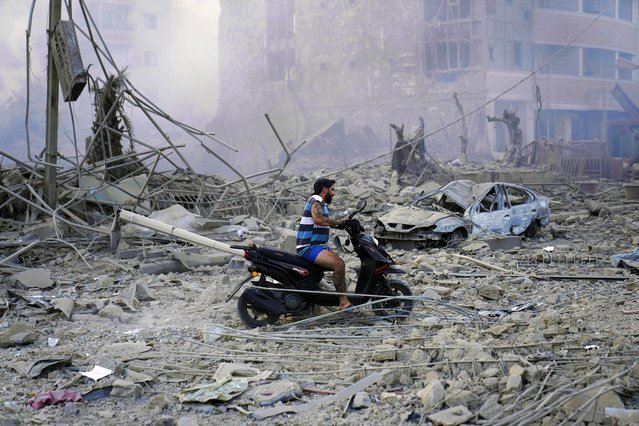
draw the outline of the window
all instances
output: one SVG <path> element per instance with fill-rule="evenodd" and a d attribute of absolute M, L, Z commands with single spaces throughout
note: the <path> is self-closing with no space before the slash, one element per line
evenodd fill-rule
<path fill-rule="evenodd" d="M 615 2 L 607 0 L 583 0 L 583 12 L 588 13 L 597 14 L 601 14 L 603 11 L 603 16 L 608 16 L 613 17 L 615 10 Z"/>
<path fill-rule="evenodd" d="M 469 18 L 471 13 L 470 0 L 460 0 L 459 5 L 459 17 L 463 19 Z"/>
<path fill-rule="evenodd" d="M 495 0 L 486 0 L 486 13 L 489 15 L 491 15 L 495 13 L 496 9 Z"/>
<path fill-rule="evenodd" d="M 532 197 L 528 193 L 521 189 L 509 186 L 505 186 L 506 190 L 511 206 L 526 204 L 532 202 Z"/>
<path fill-rule="evenodd" d="M 447 50 L 448 43 L 444 42 L 438 42 L 437 45 L 437 69 L 441 70 L 445 70 L 449 68 L 448 65 L 448 48 Z"/>
<path fill-rule="evenodd" d="M 583 48 L 583 76 L 588 77 L 598 77 L 614 79 L 615 75 L 615 52 L 610 50 L 590 48 Z"/>
<path fill-rule="evenodd" d="M 573 75 L 579 75 L 579 49 L 575 47 L 567 47 L 548 62 L 541 70 L 542 73 L 558 74 Z M 543 64 L 556 54 L 561 48 L 560 46 L 550 45 L 540 45 L 536 47 L 536 61 L 538 67 Z"/>
<path fill-rule="evenodd" d="M 522 67 L 522 51 L 521 53 L 522 46 L 521 42 L 517 41 L 513 43 L 514 51 L 514 65 L 517 69 Z"/>
<path fill-rule="evenodd" d="M 426 22 L 433 21 L 437 19 L 442 20 L 446 20 L 446 15 L 444 5 L 447 2 L 444 0 L 439 0 L 435 1 L 431 0 L 423 0 L 424 10 L 424 19 Z"/>
<path fill-rule="evenodd" d="M 619 0 L 618 6 L 619 10 L 618 11 L 618 18 L 629 22 L 633 22 L 633 0 Z"/>
<path fill-rule="evenodd" d="M 439 71 L 450 70 L 464 69 L 470 67 L 470 40 L 451 40 L 449 41 L 440 41 L 434 44 L 434 53 L 433 50 L 433 44 L 427 44 L 425 54 L 425 67 L 426 71 L 441 70 Z"/>
<path fill-rule="evenodd" d="M 468 41 L 463 41 L 463 40 L 459 42 L 460 68 L 469 68 L 471 63 L 470 58 L 470 42 Z"/>
<path fill-rule="evenodd" d="M 514 70 L 531 69 L 533 61 L 533 51 L 531 41 L 531 29 L 530 10 L 527 1 L 514 1 L 509 3 L 503 2 L 497 2 L 495 10 L 486 20 L 486 28 L 488 56 L 487 67 L 497 69 Z"/>
<path fill-rule="evenodd" d="M 157 29 L 157 15 L 153 14 L 144 14 L 144 28 L 147 29 L 153 29 L 153 30 Z"/>
<path fill-rule="evenodd" d="M 471 33 L 473 27 L 469 20 L 459 20 L 443 23 L 439 22 L 425 25 L 424 32 L 424 71 L 428 73 L 434 71 L 455 71 L 472 67 L 474 64 L 481 63 L 481 58 L 476 58 L 471 55 L 471 42 L 473 43 L 480 39 L 481 33 L 476 35 Z"/>
<path fill-rule="evenodd" d="M 574 111 L 571 115 L 571 128 L 572 140 L 592 140 L 601 138 L 601 126 L 603 119 L 601 111 Z"/>
<path fill-rule="evenodd" d="M 107 3 L 103 3 L 102 22 L 104 29 L 113 30 L 124 30 L 131 29 L 128 23 L 128 12 L 129 10 L 127 6 Z"/>
<path fill-rule="evenodd" d="M 556 9 L 560 10 L 573 11 L 579 11 L 579 0 L 538 0 L 538 6 L 541 8 Z"/>
<path fill-rule="evenodd" d="M 498 187 L 494 187 L 490 189 L 490 190 L 481 201 L 479 205 L 480 212 L 491 212 L 509 208 L 507 199 L 504 194 L 502 189 Z"/>
<path fill-rule="evenodd" d="M 454 20 L 461 19 L 468 19 L 471 14 L 471 0 L 423 0 L 424 18 L 425 22 Z"/>

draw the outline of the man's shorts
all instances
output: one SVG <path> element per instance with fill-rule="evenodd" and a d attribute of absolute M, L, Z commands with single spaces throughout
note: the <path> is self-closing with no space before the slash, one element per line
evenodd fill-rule
<path fill-rule="evenodd" d="M 326 244 L 319 244 L 317 245 L 310 245 L 298 252 L 298 256 L 299 256 L 313 263 L 315 263 L 316 258 L 322 251 L 326 250 L 330 251 L 330 247 Z"/>

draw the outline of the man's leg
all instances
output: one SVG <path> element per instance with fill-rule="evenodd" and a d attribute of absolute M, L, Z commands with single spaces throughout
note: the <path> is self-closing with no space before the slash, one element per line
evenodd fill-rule
<path fill-rule="evenodd" d="M 325 268 L 333 270 L 333 282 L 337 292 L 342 293 L 346 293 L 345 274 L 345 263 L 339 256 L 328 250 L 322 250 L 316 258 L 314 263 Z M 340 303 L 339 304 L 340 309 L 345 309 L 351 304 L 346 295 L 340 295 L 339 298 Z"/>

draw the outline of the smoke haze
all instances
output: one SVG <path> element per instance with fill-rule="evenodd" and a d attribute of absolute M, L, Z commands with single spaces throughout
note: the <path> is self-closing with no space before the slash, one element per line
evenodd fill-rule
<path fill-rule="evenodd" d="M 160 43 L 158 67 L 149 74 L 118 58 L 117 40 L 104 39 L 109 48 L 115 47 L 112 52 L 120 69 L 126 68 L 132 84 L 170 115 L 197 128 L 204 128 L 216 112 L 219 87 L 217 72 L 217 22 L 219 14 L 219 1 L 189 0 L 165 1 L 170 6 L 163 9 L 164 16 L 158 16 L 158 38 L 167 37 L 162 28 L 170 28 L 168 43 Z M 20 159 L 26 159 L 25 109 L 27 100 L 26 59 L 26 34 L 32 2 L 1 0 L 0 5 L 0 149 Z M 31 31 L 31 85 L 29 123 L 32 154 L 38 154 L 44 146 L 46 102 L 47 58 L 46 41 L 49 1 L 35 2 Z M 77 139 L 81 141 L 90 134 L 93 93 L 86 86 L 78 101 L 71 104 L 77 131 Z M 69 104 L 61 102 L 59 108 L 60 120 L 59 151 L 71 155 L 74 150 L 69 142 L 73 137 Z M 105 78 L 86 37 L 77 31 L 78 40 L 82 49 L 83 64 L 94 78 Z M 72 0 L 73 19 L 81 28 L 85 27 L 79 3 Z M 132 112 L 134 123 L 142 133 L 147 123 L 136 122 L 143 115 Z M 62 20 L 70 19 L 63 2 Z M 87 0 L 89 11 L 98 19 L 97 13 L 91 10 L 91 2 Z M 131 6 L 132 10 L 145 3 L 136 1 Z M 149 75 L 155 76 L 149 82 Z M 158 146 L 164 141 L 157 140 Z"/>

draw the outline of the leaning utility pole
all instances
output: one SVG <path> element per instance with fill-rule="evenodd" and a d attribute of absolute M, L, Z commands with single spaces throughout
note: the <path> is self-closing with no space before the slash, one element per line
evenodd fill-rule
<path fill-rule="evenodd" d="M 46 125 L 45 166 L 45 180 L 44 184 L 45 194 L 45 200 L 51 208 L 57 208 L 57 161 L 58 139 L 58 114 L 59 90 L 59 78 L 54 59 L 53 49 L 52 45 L 53 41 L 53 33 L 61 18 L 61 0 L 50 0 L 49 9 L 49 22 L 47 36 L 48 43 L 47 88 Z"/>

